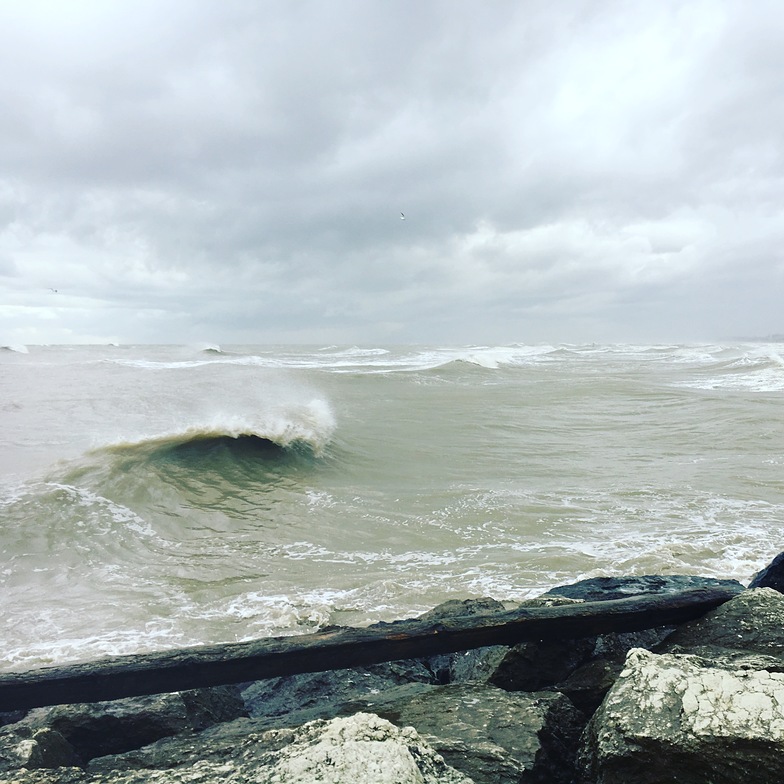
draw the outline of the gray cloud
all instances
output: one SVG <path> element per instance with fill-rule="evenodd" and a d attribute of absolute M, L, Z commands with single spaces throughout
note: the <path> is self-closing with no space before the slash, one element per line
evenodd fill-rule
<path fill-rule="evenodd" d="M 565 3 L 439 0 L 368 3 L 358 0 L 281 2 L 73 2 L 33 1 L 0 6 L 0 177 L 0 342 L 83 341 L 472 341 L 689 340 L 783 331 L 775 295 L 784 277 L 781 142 L 784 120 L 783 9 L 764 0 L 750 9 L 736 0 L 628 4 L 616 1 Z"/>

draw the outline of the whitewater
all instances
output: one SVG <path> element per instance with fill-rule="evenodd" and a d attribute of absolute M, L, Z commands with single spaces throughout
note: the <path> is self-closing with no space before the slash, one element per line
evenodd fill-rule
<path fill-rule="evenodd" d="M 308 632 L 329 624 L 359 625 L 415 615 L 450 597 L 489 596 L 511 603 L 557 585 L 597 575 L 682 574 L 733 577 L 743 582 L 784 548 L 784 344 L 762 342 L 688 345 L 326 346 L 9 346 L 0 351 L 0 665 L 5 671 L 125 653 Z"/>

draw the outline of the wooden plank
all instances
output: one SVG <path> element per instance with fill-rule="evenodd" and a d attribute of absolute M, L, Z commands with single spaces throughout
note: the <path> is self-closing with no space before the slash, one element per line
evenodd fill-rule
<path fill-rule="evenodd" d="M 513 645 L 524 641 L 566 639 L 591 636 L 608 632 L 625 632 L 681 623 L 701 616 L 738 594 L 743 588 L 716 586 L 669 594 L 643 595 L 608 601 L 577 603 L 551 607 L 527 607 L 491 615 L 449 618 L 438 622 L 416 619 L 377 624 L 366 628 L 333 628 L 301 636 L 273 638 L 111 658 L 90 662 L 0 675 L 0 712 L 59 704 L 100 701 L 243 682 L 288 675 L 346 668 L 459 651 L 492 645 Z"/>

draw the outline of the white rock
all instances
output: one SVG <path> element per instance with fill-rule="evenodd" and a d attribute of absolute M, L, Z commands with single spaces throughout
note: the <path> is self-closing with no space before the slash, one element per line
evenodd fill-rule
<path fill-rule="evenodd" d="M 633 649 L 628 655 L 625 668 L 586 730 L 580 757 L 586 781 L 608 784 L 633 781 L 637 784 L 674 780 L 688 784 L 692 782 L 747 782 L 750 767 L 764 772 L 766 781 L 784 781 L 784 673 L 745 668 L 741 659 L 734 660 L 735 669 L 718 667 L 701 657 L 689 655 L 657 655 L 641 649 Z"/>
<path fill-rule="evenodd" d="M 269 784 L 311 784 L 316 781 L 328 784 L 471 784 L 471 780 L 447 765 L 410 727 L 399 728 L 373 714 L 361 713 L 327 722 L 314 722 L 298 729 L 295 741 L 281 751 L 279 759 L 270 772 Z"/>

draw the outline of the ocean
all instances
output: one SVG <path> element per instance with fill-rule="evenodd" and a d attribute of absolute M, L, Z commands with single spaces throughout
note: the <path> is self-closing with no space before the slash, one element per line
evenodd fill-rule
<path fill-rule="evenodd" d="M 513 345 L 492 347 L 18 346 L 0 351 L 0 665 L 4 671 L 150 650 L 309 632 L 329 624 L 358 625 L 416 615 L 446 599 L 488 596 L 511 602 L 537 595 L 553 586 L 599 575 L 687 574 L 748 579 L 784 547 L 784 344 L 729 343 L 721 345 Z"/>

